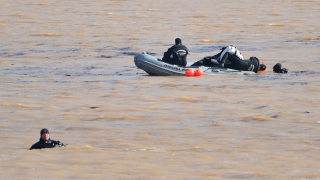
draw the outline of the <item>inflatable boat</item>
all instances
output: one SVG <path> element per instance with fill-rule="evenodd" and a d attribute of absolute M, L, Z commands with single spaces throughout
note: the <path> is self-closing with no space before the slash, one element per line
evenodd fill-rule
<path fill-rule="evenodd" d="M 183 67 L 175 65 L 172 65 L 162 61 L 162 60 L 155 57 L 146 53 L 147 52 L 141 52 L 143 53 L 139 53 L 134 56 L 134 62 L 137 67 L 138 68 L 143 70 L 150 75 L 157 76 L 185 76 L 186 74 L 186 70 L 189 68 L 193 69 L 194 71 L 198 69 L 202 70 L 204 75 L 208 75 L 229 74 L 233 74 L 248 75 L 255 74 L 255 72 L 249 71 L 244 71 L 226 68 L 218 67 L 195 66 L 189 66 L 194 63 L 188 63 L 187 66 Z"/>

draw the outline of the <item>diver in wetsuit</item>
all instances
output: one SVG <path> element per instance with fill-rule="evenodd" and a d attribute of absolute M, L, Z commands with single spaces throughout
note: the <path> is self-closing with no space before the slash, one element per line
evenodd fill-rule
<path fill-rule="evenodd" d="M 50 139 L 50 135 L 48 129 L 45 128 L 40 131 L 40 140 L 29 148 L 31 149 L 29 150 L 36 149 L 50 148 L 61 147 L 67 147 L 64 144 L 59 141 L 52 140 Z"/>
<path fill-rule="evenodd" d="M 171 47 L 165 52 L 163 57 L 162 60 L 163 61 L 170 64 L 175 65 L 182 66 L 186 66 L 187 64 L 187 59 L 188 50 L 186 46 L 182 45 L 182 42 L 180 38 L 176 38 L 175 41 L 175 45 Z"/>
<path fill-rule="evenodd" d="M 231 45 L 225 47 L 221 49 L 221 52 L 213 56 L 209 56 L 204 58 L 201 60 L 191 65 L 192 66 L 199 66 L 220 67 L 229 68 L 237 70 L 250 71 L 256 72 L 256 73 L 261 70 L 261 71 L 266 69 L 266 65 L 265 64 L 261 64 L 259 59 L 255 57 L 250 57 L 250 59 L 245 61 L 241 53 L 235 46 Z"/>

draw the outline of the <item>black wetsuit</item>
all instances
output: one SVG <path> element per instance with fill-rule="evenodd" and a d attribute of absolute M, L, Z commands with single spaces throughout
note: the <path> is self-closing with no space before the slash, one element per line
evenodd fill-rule
<path fill-rule="evenodd" d="M 215 67 L 219 66 L 219 62 L 216 60 L 220 57 L 221 53 L 219 53 L 213 56 L 209 56 L 205 57 L 202 59 L 198 61 L 191 65 L 192 66 L 200 66 Z"/>
<path fill-rule="evenodd" d="M 188 50 L 186 46 L 179 44 L 180 45 L 175 45 L 169 48 L 167 52 L 165 52 L 163 57 L 162 60 L 163 61 L 170 64 L 181 66 L 186 66 L 187 64 L 187 59 L 186 59 L 188 52 Z"/>
<path fill-rule="evenodd" d="M 252 71 L 257 73 L 259 69 L 260 64 L 260 60 L 258 58 L 254 57 L 250 57 L 250 59 L 248 60 L 243 60 L 238 57 L 235 55 L 230 53 L 226 53 L 227 55 L 227 61 L 228 59 L 230 63 L 226 63 L 224 66 L 225 68 L 229 68 L 239 70 L 248 71 Z"/>
<path fill-rule="evenodd" d="M 50 139 L 46 141 L 40 138 L 40 140 L 36 143 L 30 147 L 30 150 L 35 149 L 50 148 L 53 148 L 57 146 L 60 147 L 65 147 L 65 145 L 59 141 L 52 140 Z"/>
<path fill-rule="evenodd" d="M 257 73 L 257 72 L 259 69 L 260 64 L 260 60 L 258 58 L 254 57 L 250 57 L 250 59 L 248 60 L 243 60 L 238 57 L 234 54 L 228 52 L 223 56 L 224 68 L 229 68 L 237 70 L 248 71 L 252 71 Z M 219 65 L 219 61 L 216 60 L 220 58 L 221 53 L 218 54 L 213 56 L 210 56 L 206 57 L 199 61 L 191 65 L 192 66 L 201 66 L 218 67 Z M 215 59 L 215 61 L 212 61 L 212 59 Z"/>

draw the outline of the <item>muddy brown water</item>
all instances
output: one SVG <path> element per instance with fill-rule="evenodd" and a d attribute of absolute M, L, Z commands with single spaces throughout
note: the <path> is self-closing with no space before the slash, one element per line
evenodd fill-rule
<path fill-rule="evenodd" d="M 0 0 L 0 138 L 0 179 L 231 179 L 320 179 L 320 135 L 319 107 L 320 103 L 320 25 L 320 0 L 299 1 L 256 1 L 252 0 L 236 1 L 224 0 L 210 1 L 206 0 L 172 1 L 165 0 L 153 1 L 140 0 L 134 1 L 45 0 Z M 268 73 L 247 76 L 231 75 L 192 77 L 153 77 L 136 68 L 133 61 L 133 55 L 144 50 L 160 58 L 173 43 L 176 37 L 180 37 L 190 51 L 187 61 L 195 61 L 207 56 L 216 54 L 222 46 L 233 44 L 241 50 L 244 57 L 256 56 L 268 65 Z M 39 131 L 44 127 L 48 128 L 52 139 L 68 144 L 68 148 L 38 150 L 28 150 L 39 138 Z M 276 62 L 291 70 L 288 74 L 276 74 L 271 71 Z"/>

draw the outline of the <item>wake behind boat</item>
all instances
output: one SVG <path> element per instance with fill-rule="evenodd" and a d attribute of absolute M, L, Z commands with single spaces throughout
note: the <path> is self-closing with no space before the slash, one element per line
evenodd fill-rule
<path fill-rule="evenodd" d="M 193 69 L 194 71 L 198 69 L 202 70 L 204 75 L 208 75 L 229 74 L 233 74 L 248 75 L 255 74 L 255 72 L 249 71 L 244 71 L 227 68 L 217 67 L 195 66 L 189 66 L 194 63 L 188 63 L 187 66 L 183 67 L 175 65 L 172 65 L 162 61 L 162 60 L 155 57 L 146 53 L 147 52 L 141 52 L 143 53 L 139 53 L 134 56 L 134 60 L 135 64 L 138 68 L 143 70 L 150 75 L 157 76 L 185 76 L 186 70 L 189 68 Z"/>

